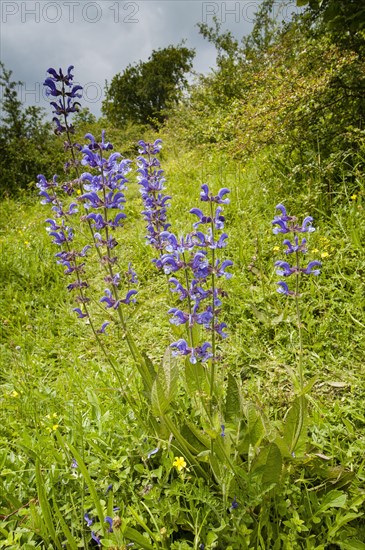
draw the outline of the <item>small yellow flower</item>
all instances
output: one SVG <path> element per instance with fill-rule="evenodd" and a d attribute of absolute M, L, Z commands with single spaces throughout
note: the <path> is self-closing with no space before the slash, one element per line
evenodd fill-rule
<path fill-rule="evenodd" d="M 183 457 L 175 457 L 175 459 L 173 463 L 173 466 L 180 472 L 185 468 L 186 468 L 187 465 Z"/>
<path fill-rule="evenodd" d="M 28 241 L 24 241 L 24 243 L 26 246 L 30 245 L 30 242 Z"/>
<path fill-rule="evenodd" d="M 273 248 L 273 252 L 279 252 L 280 251 L 280 247 L 278 246 L 274 246 Z"/>
<path fill-rule="evenodd" d="M 328 257 L 329 255 L 329 253 L 327 252 L 323 252 L 322 251 L 321 256 L 322 259 Z"/>
<path fill-rule="evenodd" d="M 317 253 L 320 251 L 316 248 L 313 248 L 312 251 L 313 253 Z"/>
<path fill-rule="evenodd" d="M 351 200 L 354 200 L 352 201 L 356 200 L 358 195 L 357 194 L 353 194 L 351 197 Z"/>
<path fill-rule="evenodd" d="M 16 390 L 13 390 L 10 395 L 11 397 L 16 398 L 20 395 L 19 394 Z"/>
<path fill-rule="evenodd" d="M 81 195 L 81 193 L 80 189 L 77 189 L 76 193 L 78 194 L 76 195 Z"/>
<path fill-rule="evenodd" d="M 52 426 L 52 430 L 55 431 L 58 429 L 59 425 L 57 424 L 56 424 Z"/>
<path fill-rule="evenodd" d="M 57 418 L 57 413 L 53 413 L 52 416 L 53 418 Z"/>

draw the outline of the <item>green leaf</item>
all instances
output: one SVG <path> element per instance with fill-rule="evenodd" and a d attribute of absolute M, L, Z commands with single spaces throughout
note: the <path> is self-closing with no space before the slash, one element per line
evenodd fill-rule
<path fill-rule="evenodd" d="M 239 447 L 239 452 L 247 453 L 250 447 L 250 446 L 255 447 L 259 446 L 266 432 L 264 423 L 261 414 L 253 404 L 249 404 L 246 409 L 247 429 L 242 441 L 240 442 Z"/>
<path fill-rule="evenodd" d="M 305 386 L 303 390 L 303 395 L 310 393 L 310 392 L 317 381 L 318 380 L 318 376 L 313 376 Z"/>
<path fill-rule="evenodd" d="M 102 547 L 110 548 L 113 547 L 115 548 L 115 542 L 111 540 L 107 539 L 101 539 Z"/>
<path fill-rule="evenodd" d="M 241 405 L 240 392 L 238 384 L 235 378 L 230 374 L 228 374 L 228 381 L 226 398 L 225 407 L 225 418 L 224 416 L 226 422 L 232 422 L 241 416 Z"/>
<path fill-rule="evenodd" d="M 185 361 L 185 374 L 184 381 L 185 379 L 186 388 L 188 393 L 193 396 L 198 392 L 201 393 L 205 391 L 208 392 L 209 390 L 204 369 L 202 368 L 200 364 L 192 364 L 188 358 Z"/>
<path fill-rule="evenodd" d="M 150 544 L 147 539 L 147 538 L 142 535 L 136 530 L 130 527 L 126 527 L 123 534 L 124 534 L 125 538 L 137 543 L 141 547 L 146 550 L 154 550 L 155 547 Z"/>
<path fill-rule="evenodd" d="M 181 434 L 189 445 L 193 453 L 197 454 L 205 450 L 210 448 L 210 439 L 197 427 L 191 422 L 186 422 L 181 429 Z"/>
<path fill-rule="evenodd" d="M 78 550 L 78 547 L 61 513 L 55 500 L 54 498 L 53 500 L 53 507 L 58 520 L 61 526 L 63 532 L 67 540 L 69 549 L 71 550 Z"/>
<path fill-rule="evenodd" d="M 343 508 L 345 505 L 347 500 L 347 496 L 344 492 L 337 490 L 333 490 L 326 494 L 319 508 L 316 513 L 316 515 L 322 513 L 326 510 L 330 508 Z"/>
<path fill-rule="evenodd" d="M 157 376 L 152 386 L 151 397 L 152 411 L 155 416 L 160 416 L 165 413 L 169 405 L 175 396 L 178 386 L 179 368 L 177 360 L 172 355 L 170 348 L 167 348 L 161 365 L 158 371 Z"/>
<path fill-rule="evenodd" d="M 306 445 L 307 425 L 308 421 L 307 414 L 307 403 L 304 396 L 298 396 L 294 401 L 286 417 L 284 425 L 283 439 L 288 449 L 289 453 L 302 454 L 305 450 Z"/>
<path fill-rule="evenodd" d="M 61 545 L 58 539 L 53 522 L 52 514 L 42 477 L 40 463 L 39 459 L 37 459 L 35 468 L 36 480 L 37 489 L 39 502 L 42 512 L 43 519 L 48 532 L 50 536 L 59 550 L 61 550 Z"/>
<path fill-rule="evenodd" d="M 280 451 L 278 447 L 275 443 L 270 443 L 267 455 L 266 460 L 263 466 L 262 484 L 264 488 L 271 485 L 279 483 L 282 469 L 282 457 Z"/>
<path fill-rule="evenodd" d="M 334 526 L 328 531 L 328 536 L 330 537 L 334 537 L 338 530 L 342 528 L 345 524 L 350 522 L 358 518 L 363 518 L 365 514 L 361 513 L 351 513 L 351 512 L 344 515 L 341 514 L 341 516 L 336 518 Z"/>
<path fill-rule="evenodd" d="M 156 375 L 156 372 L 153 363 L 146 353 L 144 352 L 142 352 L 143 359 L 152 379 L 154 379 Z"/>
<path fill-rule="evenodd" d="M 365 550 L 365 544 L 360 541 L 356 539 L 349 539 L 346 541 L 333 541 L 336 543 L 340 545 L 341 550 Z"/>

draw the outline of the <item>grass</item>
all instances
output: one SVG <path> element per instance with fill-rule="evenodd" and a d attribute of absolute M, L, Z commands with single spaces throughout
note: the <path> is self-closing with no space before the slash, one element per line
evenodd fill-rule
<path fill-rule="evenodd" d="M 122 389 L 98 348 L 86 323 L 76 319 L 61 267 L 55 264 L 54 249 L 44 229 L 44 220 L 49 214 L 34 197 L 2 201 L 0 222 L 1 266 L 1 405 L 0 548 L 92 548 L 91 530 L 83 518 L 87 511 L 93 518 L 95 532 L 104 533 L 102 546 L 120 548 L 132 540 L 135 548 L 249 548 L 362 549 L 365 538 L 364 503 L 364 367 L 364 250 L 363 184 L 355 199 L 342 194 L 331 214 L 307 210 L 312 198 L 287 194 L 285 184 L 274 170 L 268 171 L 269 148 L 243 166 L 217 154 L 177 151 L 167 141 L 161 162 L 166 171 L 168 192 L 173 196 L 168 218 L 177 234 L 191 230 L 190 208 L 198 205 L 200 185 L 207 182 L 215 191 L 224 186 L 231 188 L 231 204 L 225 210 L 229 243 L 224 255 L 234 261 L 234 277 L 224 285 L 228 295 L 222 315 L 229 328 L 229 339 L 221 344 L 223 360 L 219 377 L 226 385 L 229 374 L 238 378 L 245 407 L 259 410 L 265 425 L 280 426 L 294 397 L 289 371 L 294 368 L 297 339 L 294 304 L 276 293 L 274 261 L 282 256 L 280 239 L 272 234 L 271 225 L 276 203 L 282 202 L 300 218 L 312 213 L 318 231 L 309 237 L 313 258 L 323 258 L 322 276 L 307 283 L 303 293 L 304 360 L 306 379 L 316 378 L 309 399 L 310 415 L 306 453 L 298 463 L 289 464 L 277 495 L 257 494 L 254 475 L 246 493 L 238 492 L 239 509 L 232 510 L 230 489 L 221 493 L 188 470 L 179 475 L 172 463 L 181 450 L 174 437 L 154 437 L 143 422 L 145 397 L 121 332 L 111 323 L 106 341 L 123 381 Z M 122 267 L 132 261 L 139 278 L 139 304 L 130 312 L 129 324 L 139 346 L 157 365 L 174 336 L 166 312 L 170 306 L 165 277 L 156 271 L 151 261 L 153 254 L 144 241 L 144 223 L 140 215 L 142 208 L 136 183 L 132 181 L 127 192 L 126 223 L 118 238 Z M 101 519 L 107 515 L 114 517 L 113 539 Z M 100 297 L 104 289 L 95 271 L 91 281 Z M 185 403 L 187 396 L 179 389 L 178 403 Z M 70 466 L 76 457 L 78 468 Z"/>

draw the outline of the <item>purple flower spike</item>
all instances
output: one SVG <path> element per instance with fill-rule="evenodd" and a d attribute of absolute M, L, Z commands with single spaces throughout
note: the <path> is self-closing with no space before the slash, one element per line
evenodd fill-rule
<path fill-rule="evenodd" d="M 303 237 L 299 245 L 299 233 L 310 233 L 316 230 L 312 225 L 313 219 L 311 216 L 307 216 L 303 221 L 302 225 L 297 225 L 295 217 L 288 216 L 285 207 L 280 203 L 276 208 L 281 211 L 282 216 L 276 216 L 272 222 L 273 225 L 278 225 L 273 230 L 274 233 L 287 233 L 292 232 L 294 235 L 294 243 L 287 239 L 282 242 L 288 248 L 284 251 L 286 255 L 295 254 L 296 261 L 294 266 L 290 266 L 288 262 L 279 260 L 275 262 L 276 269 L 276 273 L 281 276 L 288 277 L 294 273 L 298 279 L 300 274 L 311 275 L 320 275 L 320 270 L 315 268 L 322 266 L 320 261 L 312 261 L 305 267 L 300 267 L 300 257 L 298 253 L 306 254 L 308 250 L 307 247 L 307 240 Z M 288 286 L 283 280 L 277 283 L 278 287 L 277 290 L 280 294 L 299 296 L 297 293 L 289 290 Z"/>
<path fill-rule="evenodd" d="M 165 179 L 163 176 L 163 170 L 160 169 L 160 163 L 156 155 L 160 152 L 162 140 L 156 140 L 153 144 L 144 142 L 142 139 L 139 143 L 140 147 L 139 151 L 143 156 L 138 157 L 138 182 L 141 187 L 141 193 L 145 208 L 142 213 L 147 223 L 147 232 L 146 241 L 157 250 L 164 250 L 164 244 L 161 234 L 169 228 L 170 224 L 167 223 L 167 209 L 170 197 L 163 194 Z M 156 267 L 161 268 L 161 264 L 156 261 Z"/>
<path fill-rule="evenodd" d="M 68 123 L 67 118 L 69 114 L 77 112 L 80 107 L 80 103 L 72 100 L 82 98 L 82 86 L 78 85 L 72 85 L 73 76 L 72 72 L 73 66 L 69 66 L 65 75 L 60 68 L 58 73 L 54 68 L 47 69 L 49 75 L 43 83 L 46 88 L 46 95 L 58 98 L 54 101 L 49 102 L 53 108 L 53 113 L 58 115 L 52 119 L 56 126 L 55 133 L 59 135 L 69 130 L 72 134 L 74 130 L 72 124 Z M 65 124 L 61 124 L 59 117 L 61 117 Z"/>

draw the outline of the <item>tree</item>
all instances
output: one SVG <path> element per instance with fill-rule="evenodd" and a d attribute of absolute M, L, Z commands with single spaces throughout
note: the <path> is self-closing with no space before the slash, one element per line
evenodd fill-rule
<path fill-rule="evenodd" d="M 306 6 L 308 10 L 316 21 L 321 21 L 324 32 L 328 33 L 335 41 L 346 47 L 363 54 L 365 49 L 365 4 L 363 0 L 297 0 L 297 6 Z"/>
<path fill-rule="evenodd" d="M 38 173 L 47 171 L 50 160 L 54 161 L 54 150 L 50 123 L 43 123 L 43 109 L 35 106 L 29 106 L 24 109 L 18 97 L 17 87 L 23 83 L 12 80 L 12 71 L 5 68 L 4 64 L 0 61 L 1 114 L 0 121 L 0 168 L 2 176 L 0 182 L 0 194 L 16 193 L 21 189 L 27 188 L 30 183 L 34 182 Z"/>
<path fill-rule="evenodd" d="M 166 118 L 168 108 L 177 103 L 187 85 L 186 74 L 192 70 L 192 61 L 195 55 L 195 51 L 180 44 L 176 46 L 171 45 L 166 48 L 153 51 L 147 62 L 140 61 L 136 64 L 128 66 L 123 73 L 114 76 L 109 86 L 106 83 L 106 98 L 102 104 L 102 113 L 115 125 L 125 124 L 129 122 L 141 124 L 149 124 L 156 127 Z"/>

